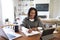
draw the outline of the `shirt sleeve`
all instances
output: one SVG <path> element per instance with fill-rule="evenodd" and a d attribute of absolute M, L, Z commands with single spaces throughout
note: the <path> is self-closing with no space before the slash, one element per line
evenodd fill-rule
<path fill-rule="evenodd" d="M 26 27 L 27 23 L 26 20 L 27 22 L 26 18 L 25 18 L 22 23 L 21 26 L 22 26 Z"/>
<path fill-rule="evenodd" d="M 38 27 L 43 27 L 43 24 L 41 20 L 39 18 L 38 20 Z"/>

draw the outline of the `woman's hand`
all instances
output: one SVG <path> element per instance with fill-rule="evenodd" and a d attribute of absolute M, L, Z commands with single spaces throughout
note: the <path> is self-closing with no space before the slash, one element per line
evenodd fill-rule
<path fill-rule="evenodd" d="M 29 28 L 28 33 L 31 33 L 32 31 L 32 29 L 30 29 Z"/>
<path fill-rule="evenodd" d="M 32 28 L 33 31 L 38 31 L 38 28 Z"/>
<path fill-rule="evenodd" d="M 32 28 L 28 30 L 28 33 L 31 33 L 33 31 L 38 31 L 38 28 Z"/>

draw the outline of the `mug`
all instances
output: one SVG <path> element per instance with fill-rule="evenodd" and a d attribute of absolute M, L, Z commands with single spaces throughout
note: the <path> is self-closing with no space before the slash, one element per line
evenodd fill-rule
<path fill-rule="evenodd" d="M 16 24 L 13 28 L 15 32 L 19 32 L 19 26 L 17 25 Z"/>

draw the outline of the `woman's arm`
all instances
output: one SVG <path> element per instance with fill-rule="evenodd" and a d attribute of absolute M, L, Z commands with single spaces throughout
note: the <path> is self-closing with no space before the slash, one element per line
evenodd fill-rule
<path fill-rule="evenodd" d="M 38 21 L 38 27 L 42 27 L 44 30 L 44 26 L 41 20 L 39 18 Z"/>
<path fill-rule="evenodd" d="M 30 28 L 26 26 L 29 25 L 27 23 L 27 19 L 26 18 L 22 21 L 24 22 L 20 25 L 22 26 L 26 27 L 24 28 Z M 29 33 L 33 32 L 32 31 L 32 29 L 29 29 L 28 32 Z"/>
<path fill-rule="evenodd" d="M 21 26 L 22 26 L 26 27 L 27 23 L 26 25 L 26 18 L 25 18 L 22 23 Z"/>

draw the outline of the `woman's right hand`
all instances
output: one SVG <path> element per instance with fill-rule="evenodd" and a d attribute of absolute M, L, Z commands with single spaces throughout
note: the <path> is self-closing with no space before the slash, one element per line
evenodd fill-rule
<path fill-rule="evenodd" d="M 38 31 L 38 28 L 32 28 L 33 31 Z"/>
<path fill-rule="evenodd" d="M 31 33 L 32 31 L 32 29 L 30 29 L 29 28 L 28 33 Z"/>

